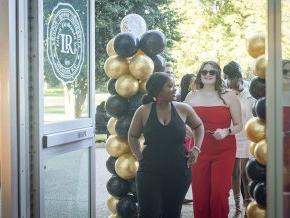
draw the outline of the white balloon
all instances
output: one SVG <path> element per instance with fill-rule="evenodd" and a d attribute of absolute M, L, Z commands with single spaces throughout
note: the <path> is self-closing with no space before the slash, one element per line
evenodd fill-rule
<path fill-rule="evenodd" d="M 121 32 L 129 32 L 133 34 L 137 37 L 139 37 L 147 31 L 147 26 L 145 21 L 143 17 L 137 14 L 130 14 L 128 15 L 127 15 L 122 19 L 120 27 L 121 28 Z"/>

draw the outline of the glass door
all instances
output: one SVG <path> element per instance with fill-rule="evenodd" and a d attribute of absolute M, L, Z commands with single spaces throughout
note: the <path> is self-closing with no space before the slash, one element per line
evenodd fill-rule
<path fill-rule="evenodd" d="M 31 67 L 31 91 L 30 95 L 31 123 L 32 141 L 31 145 L 32 187 L 32 217 L 49 217 L 53 218 L 70 217 L 80 218 L 95 217 L 95 160 L 94 137 L 94 29 L 94 0 L 43 0 L 41 1 L 33 1 L 30 5 L 30 13 L 33 18 L 30 29 Z"/>

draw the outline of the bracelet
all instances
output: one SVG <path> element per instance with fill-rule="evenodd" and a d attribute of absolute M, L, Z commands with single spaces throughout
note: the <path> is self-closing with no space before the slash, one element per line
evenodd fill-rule
<path fill-rule="evenodd" d="M 199 154 L 201 151 L 201 149 L 197 146 L 193 146 L 193 149 L 197 150 Z"/>

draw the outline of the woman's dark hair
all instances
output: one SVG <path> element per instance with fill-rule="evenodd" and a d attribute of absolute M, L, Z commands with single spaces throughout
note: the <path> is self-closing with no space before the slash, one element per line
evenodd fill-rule
<path fill-rule="evenodd" d="M 223 85 L 223 81 L 221 77 L 221 69 L 219 65 L 219 64 L 214 61 L 205 61 L 207 62 L 203 62 L 197 74 L 197 76 L 195 82 L 196 89 L 201 89 L 205 86 L 204 85 L 201 80 L 201 72 L 207 64 L 211 65 L 217 72 L 216 76 L 215 89 L 216 90 L 219 97 L 226 106 L 226 103 L 222 97 L 221 98 L 221 94 L 225 93 L 225 90 Z"/>
<path fill-rule="evenodd" d="M 185 99 L 190 90 L 189 91 L 190 85 L 191 84 L 193 77 L 194 79 L 194 74 L 185 74 L 182 78 L 180 84 L 181 94 L 180 92 L 181 96 L 181 101 L 183 102 Z"/>
<path fill-rule="evenodd" d="M 146 84 L 146 86 L 147 94 L 144 95 L 142 99 L 142 104 L 147 104 L 155 100 L 153 99 L 158 96 L 164 85 L 170 78 L 170 75 L 166 74 L 168 73 L 160 72 L 154 72 L 149 78 Z"/>

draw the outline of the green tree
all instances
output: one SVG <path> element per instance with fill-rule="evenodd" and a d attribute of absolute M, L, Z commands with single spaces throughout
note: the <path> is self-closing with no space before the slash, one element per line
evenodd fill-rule
<path fill-rule="evenodd" d="M 110 0 L 112 1 L 105 0 L 95 0 L 96 33 L 96 89 L 101 89 L 108 79 L 103 69 L 104 62 L 108 57 L 106 53 L 106 46 L 110 39 L 120 32 L 120 23 L 123 17 L 129 14 L 134 13 L 141 15 L 146 21 L 148 29 L 159 29 L 167 36 L 167 49 L 163 54 L 167 60 L 172 60 L 170 52 L 169 52 L 175 42 L 178 42 L 181 38 L 179 31 L 176 27 L 180 23 L 182 16 L 179 11 L 169 6 L 174 0 Z"/>
<path fill-rule="evenodd" d="M 178 60 L 177 68 L 179 75 L 186 73 L 190 73 L 195 72 L 203 61 L 208 60 L 215 60 L 222 66 L 228 62 L 234 60 L 240 63 L 244 72 L 244 76 L 251 77 L 254 59 L 249 56 L 246 49 L 247 39 L 254 34 L 262 34 L 266 36 L 267 32 L 266 20 L 266 1 L 257 1 L 245 0 L 241 1 L 231 0 L 202 0 L 198 1 L 192 0 L 179 0 L 174 2 L 174 7 L 178 8 L 181 12 L 185 14 L 186 18 L 180 25 L 179 29 L 183 37 L 182 41 L 174 45 L 175 54 L 174 58 Z"/>

